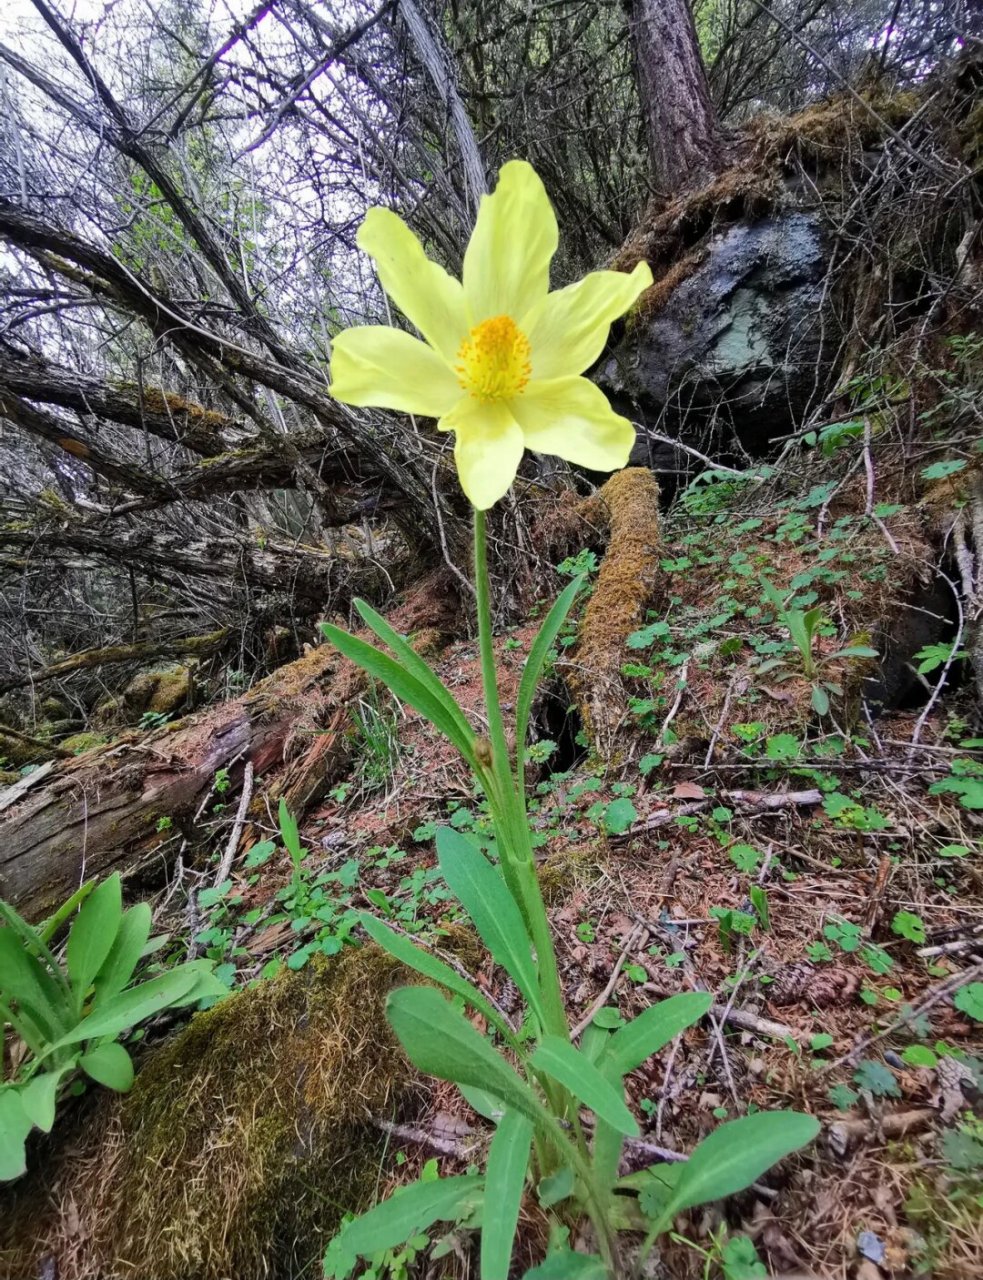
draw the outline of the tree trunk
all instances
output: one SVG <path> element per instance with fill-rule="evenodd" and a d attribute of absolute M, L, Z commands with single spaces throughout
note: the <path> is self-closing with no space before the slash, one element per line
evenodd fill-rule
<path fill-rule="evenodd" d="M 347 714 L 339 716 L 352 702 L 365 677 L 326 644 L 276 672 L 246 694 L 151 735 L 134 735 L 50 767 L 36 788 L 15 785 L 13 803 L 6 806 L 0 791 L 0 895 L 32 920 L 51 912 L 83 881 L 119 869 L 136 869 L 157 855 L 166 861 L 178 850 L 170 835 L 157 835 L 157 820 L 167 816 L 179 830 L 183 819 L 190 825 L 219 768 L 229 768 L 237 785 L 244 760 L 251 761 L 257 777 L 295 756 L 284 790 L 306 803 L 312 799 L 311 773 L 315 771 L 322 790 L 347 760 Z M 427 578 L 389 618 L 396 630 L 430 640 L 452 629 L 457 620 L 458 600 L 444 573 Z M 318 726 L 324 723 L 331 742 L 327 751 Z"/>
<path fill-rule="evenodd" d="M 630 0 L 630 17 L 639 86 L 655 185 L 662 194 L 674 196 L 685 189 L 705 183 L 715 174 L 721 161 L 722 145 L 689 0 Z"/>

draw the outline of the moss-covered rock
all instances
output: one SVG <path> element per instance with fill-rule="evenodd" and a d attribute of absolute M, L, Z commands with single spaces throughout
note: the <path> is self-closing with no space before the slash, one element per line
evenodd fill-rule
<path fill-rule="evenodd" d="M 121 1099 L 106 1094 L 79 1133 L 60 1132 L 57 1149 L 0 1204 L 0 1275 L 36 1275 L 41 1257 L 55 1258 L 59 1275 L 104 1280 L 152 1276 L 156 1280 L 224 1280 L 228 1277 L 281 1277 L 319 1274 L 319 1257 L 345 1211 L 363 1209 L 372 1199 L 378 1173 L 381 1136 L 367 1122 L 372 1115 L 390 1114 L 411 1077 L 384 1019 L 383 1004 L 394 975 L 395 963 L 375 948 L 353 949 L 235 995 L 203 1014 L 146 1062 L 131 1093 Z"/>
<path fill-rule="evenodd" d="M 170 667 L 140 672 L 129 683 L 123 693 L 123 700 L 128 714 L 138 716 L 146 712 L 162 714 L 171 714 L 189 702 L 192 692 L 192 668 L 185 664 L 179 664 Z"/>

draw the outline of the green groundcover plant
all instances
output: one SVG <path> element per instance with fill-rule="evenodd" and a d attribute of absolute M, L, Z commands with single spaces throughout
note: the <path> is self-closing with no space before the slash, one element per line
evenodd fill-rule
<path fill-rule="evenodd" d="M 80 1072 L 100 1084 L 123 1093 L 131 1087 L 134 1074 L 132 1059 L 118 1037 L 164 1009 L 185 1006 L 226 994 L 226 988 L 212 976 L 210 960 L 184 963 L 146 980 L 134 982 L 134 977 L 149 944 L 151 909 L 144 903 L 123 910 L 120 877 L 116 873 L 104 881 L 85 884 L 43 925 L 33 928 L 8 904 L 0 900 L 0 1064 L 10 1063 L 10 1074 L 0 1081 L 0 1181 L 18 1178 L 26 1169 L 26 1140 L 35 1127 L 47 1133 L 53 1126 L 58 1099 L 74 1084 Z M 67 921 L 72 920 L 61 962 L 53 950 L 54 939 Z M 7 1026 L 18 1039 L 5 1056 L 3 1038 Z"/>
<path fill-rule="evenodd" d="M 360 233 L 359 243 L 374 258 L 385 289 L 427 340 L 380 326 L 345 331 L 335 342 L 332 391 L 338 399 L 433 415 L 456 436 L 455 455 L 461 484 L 474 507 L 474 563 L 480 655 L 489 737 L 476 735 L 453 695 L 403 638 L 363 601 L 355 606 L 384 649 L 326 624 L 323 633 L 340 651 L 426 718 L 457 747 L 486 796 L 493 825 L 495 859 L 487 857 L 467 835 L 447 826 L 435 833 L 439 868 L 497 964 L 509 974 L 524 1002 L 521 1023 L 514 1024 L 466 978 L 374 917 L 363 915 L 364 928 L 377 943 L 431 984 L 399 988 L 388 998 L 387 1017 L 410 1059 L 421 1071 L 457 1085 L 469 1103 L 495 1126 L 484 1171 L 414 1182 L 344 1227 L 327 1248 L 325 1274 L 337 1278 L 441 1222 L 479 1227 L 481 1280 L 507 1280 L 522 1198 L 529 1188 L 556 1224 L 547 1258 L 527 1273 L 527 1280 L 601 1280 L 626 1274 L 625 1236 L 632 1232 L 632 1267 L 639 1268 L 678 1212 L 743 1190 L 779 1159 L 813 1140 L 819 1128 L 814 1118 L 792 1112 L 756 1113 L 722 1125 L 697 1146 L 687 1161 L 618 1176 L 624 1144 L 640 1134 L 625 1100 L 624 1078 L 708 1012 L 712 996 L 697 992 L 675 995 L 621 1026 L 597 1017 L 575 1045 L 564 1004 L 550 928 L 536 873 L 525 795 L 524 750 L 536 686 L 584 580 L 574 579 L 551 608 L 526 659 L 515 705 L 513 762 L 498 692 L 493 646 L 485 512 L 512 485 L 524 447 L 607 472 L 625 465 L 635 433 L 580 374 L 601 353 L 611 321 L 626 310 L 652 278 L 646 268 L 633 273 L 599 272 L 553 294 L 548 293 L 549 263 L 557 243 L 555 218 L 539 179 L 526 163 L 506 165 L 494 196 L 483 198 L 460 284 L 427 259 L 411 230 L 390 212 L 372 210 Z M 596 1253 L 575 1252 L 569 1245 L 570 1228 L 587 1216 Z M 480 1015 L 488 1032 L 478 1031 L 467 1014 Z"/>

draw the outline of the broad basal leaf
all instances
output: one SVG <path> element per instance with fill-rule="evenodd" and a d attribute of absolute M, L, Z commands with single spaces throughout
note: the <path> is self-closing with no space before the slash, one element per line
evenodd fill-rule
<path fill-rule="evenodd" d="M 79 1065 L 85 1073 L 98 1083 L 118 1092 L 126 1092 L 131 1088 L 134 1077 L 134 1068 L 129 1054 L 123 1046 L 114 1042 L 109 1042 L 93 1049 L 82 1055 L 79 1061 Z"/>
<path fill-rule="evenodd" d="M 723 1124 L 699 1144 L 685 1163 L 673 1169 L 674 1187 L 662 1211 L 659 1222 L 669 1222 L 681 1210 L 724 1198 L 744 1189 L 785 1156 L 811 1142 L 818 1134 L 820 1126 L 816 1118 L 800 1113 L 786 1111 L 754 1114 Z"/>
<path fill-rule="evenodd" d="M 66 966 L 74 997 L 76 1012 L 80 1012 L 91 985 L 110 953 L 122 921 L 121 881 L 118 873 L 114 873 L 94 889 L 83 903 L 71 927 L 66 948 Z"/>

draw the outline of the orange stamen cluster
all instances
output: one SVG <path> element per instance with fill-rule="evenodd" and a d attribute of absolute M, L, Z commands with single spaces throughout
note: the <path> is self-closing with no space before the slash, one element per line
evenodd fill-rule
<path fill-rule="evenodd" d="M 530 343 L 509 315 L 500 315 L 484 321 L 472 329 L 460 346 L 456 370 L 461 387 L 474 398 L 484 401 L 507 399 L 519 394 L 523 391 L 531 376 Z"/>

